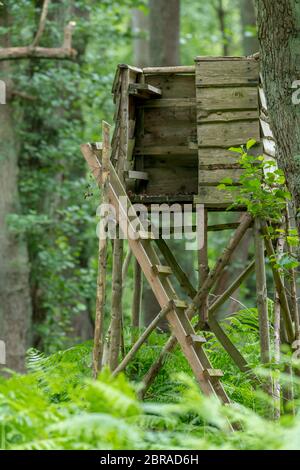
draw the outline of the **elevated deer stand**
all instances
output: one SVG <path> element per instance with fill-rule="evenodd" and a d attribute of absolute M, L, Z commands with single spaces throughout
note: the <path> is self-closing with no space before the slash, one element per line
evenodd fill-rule
<path fill-rule="evenodd" d="M 127 226 L 135 235 L 135 239 L 128 239 L 130 249 L 161 307 L 161 311 L 143 333 L 120 363 L 111 367 L 114 374 L 124 370 L 162 318 L 166 317 L 172 334 L 159 356 L 144 378 L 143 395 L 163 364 L 166 355 L 178 342 L 193 371 L 202 391 L 207 395 L 215 394 L 225 403 L 230 402 L 221 382 L 222 371 L 213 369 L 204 348 L 205 338 L 195 331 L 205 328 L 213 333 L 240 370 L 251 373 L 249 365 L 218 322 L 215 313 L 255 268 L 257 284 L 257 304 L 259 312 L 261 341 L 261 358 L 263 362 L 269 362 L 269 326 L 264 254 L 273 255 L 273 244 L 263 238 L 266 221 L 254 220 L 242 207 L 238 210 L 244 213 L 238 223 L 208 227 L 206 214 L 210 211 L 224 211 L 232 204 L 234 196 L 232 192 L 220 191 L 216 186 L 227 176 L 237 185 L 242 172 L 235 155 L 227 148 L 245 144 L 250 138 L 258 141 L 254 151 L 270 158 L 275 157 L 275 145 L 268 122 L 265 97 L 260 83 L 259 62 L 253 58 L 197 57 L 193 67 L 138 68 L 119 64 L 113 86 L 113 93 L 115 105 L 115 126 L 110 149 L 106 133 L 102 144 L 87 144 L 82 146 L 82 151 L 95 178 L 116 211 L 118 221 L 125 217 Z M 147 205 L 167 203 L 190 204 L 193 212 L 197 207 L 202 221 L 201 225 L 199 259 L 200 284 L 196 290 L 178 263 L 162 234 L 156 237 L 141 222 L 138 230 L 132 221 L 137 215 L 132 203 Z M 232 255 L 247 230 L 254 226 L 255 258 L 213 304 L 208 302 L 209 293 L 218 282 Z M 207 257 L 207 234 L 209 230 L 236 229 L 213 268 L 209 272 Z M 290 343 L 295 339 L 294 327 L 282 279 L 274 269 L 274 277 L 287 339 Z M 182 290 L 191 300 L 188 305 L 173 286 L 175 277 Z M 100 361 L 97 346 L 104 334 L 97 332 L 95 361 Z M 136 307 L 140 301 L 140 280 L 136 279 Z M 110 151 L 109 179 L 107 184 L 106 156 Z M 121 195 L 130 211 L 130 216 L 119 202 Z M 199 315 L 197 326 L 192 327 L 191 320 L 195 315 Z M 132 324 L 137 325 L 136 316 Z M 138 268 L 135 276 L 140 276 Z M 122 321 L 120 314 L 117 321 Z"/>

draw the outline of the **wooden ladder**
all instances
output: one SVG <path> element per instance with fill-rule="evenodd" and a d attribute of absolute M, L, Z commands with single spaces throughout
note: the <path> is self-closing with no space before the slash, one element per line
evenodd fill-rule
<path fill-rule="evenodd" d="M 109 199 L 116 212 L 117 219 L 121 226 L 126 222 L 127 228 L 135 237 L 128 236 L 128 242 L 130 247 L 153 291 L 161 308 L 171 305 L 166 316 L 171 329 L 190 365 L 203 393 L 207 395 L 216 395 L 224 403 L 229 403 L 229 399 L 220 380 L 222 372 L 218 370 L 214 370 L 203 348 L 205 339 L 197 335 L 185 312 L 188 305 L 177 296 L 170 278 L 173 270 L 168 266 L 162 266 L 153 242 L 152 234 L 142 230 L 142 225 L 140 223 L 141 230 L 136 231 L 138 217 L 116 172 L 114 166 L 110 162 L 110 173 L 108 193 Z M 101 187 L 101 164 L 96 151 L 90 143 L 81 146 L 82 152 L 97 182 Z M 130 207 L 130 216 L 127 215 Z M 132 220 L 136 221 L 133 226 Z M 122 197 L 122 204 L 119 203 Z"/>

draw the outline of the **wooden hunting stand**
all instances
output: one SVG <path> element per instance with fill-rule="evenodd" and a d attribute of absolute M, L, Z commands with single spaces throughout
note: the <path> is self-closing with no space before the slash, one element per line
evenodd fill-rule
<path fill-rule="evenodd" d="M 197 57 L 193 67 L 138 68 L 125 65 L 118 66 L 112 90 L 115 104 L 115 125 L 110 150 L 105 126 L 103 143 L 82 145 L 82 152 L 98 184 L 105 188 L 105 196 L 115 208 L 118 221 L 124 216 L 128 226 L 136 234 L 136 239 L 128 239 L 130 249 L 136 260 L 136 306 L 141 294 L 139 268 L 149 283 L 162 309 L 121 362 L 112 366 L 113 373 L 117 374 L 124 369 L 163 317 L 167 318 L 172 335 L 144 378 L 142 396 L 163 364 L 166 355 L 178 342 L 191 367 L 204 394 L 215 394 L 225 403 L 230 402 L 221 381 L 222 371 L 213 369 L 204 348 L 205 338 L 195 332 L 200 328 L 210 329 L 239 368 L 253 375 L 245 359 L 217 321 L 215 312 L 236 290 L 251 272 L 256 268 L 257 296 L 260 322 L 262 362 L 269 361 L 269 332 L 264 254 L 273 255 L 273 244 L 263 239 L 266 221 L 254 220 L 242 207 L 238 210 L 243 213 L 240 222 L 209 227 L 207 223 L 207 211 L 224 211 L 233 203 L 234 193 L 217 189 L 219 182 L 229 176 L 237 187 L 242 172 L 235 153 L 228 151 L 229 147 L 244 145 L 250 138 L 258 141 L 254 152 L 275 158 L 275 145 L 268 122 L 266 101 L 260 81 L 259 62 L 254 58 L 232 57 Z M 156 237 L 141 224 L 138 230 L 131 223 L 137 216 L 132 203 L 140 203 L 145 205 L 166 203 L 191 204 L 192 209 L 200 205 L 202 238 L 203 242 L 199 254 L 199 286 L 195 288 L 176 260 L 163 235 Z M 256 257 L 213 304 L 208 302 L 208 296 L 229 263 L 232 254 L 249 228 L 254 226 Z M 229 242 L 213 268 L 209 272 L 207 256 L 207 231 L 235 228 Z M 294 327 L 282 279 L 274 269 L 274 276 L 287 338 L 290 344 L 295 338 Z M 188 305 L 174 287 L 174 277 L 191 301 Z M 98 331 L 96 342 L 102 351 L 104 334 Z M 130 215 L 118 204 L 121 196 L 125 199 Z M 199 314 L 197 326 L 192 326 L 191 319 Z M 122 326 L 122 317 L 114 315 L 114 320 Z M 106 162 L 108 150 L 110 154 L 109 172 Z M 100 352 L 96 351 L 95 361 L 99 363 Z M 117 343 L 117 362 L 121 344 Z M 116 242 L 113 250 L 120 250 Z M 119 262 L 119 279 L 122 266 Z M 102 305 L 104 294 L 102 290 L 101 299 Z M 115 251 L 114 260 L 119 259 Z M 103 319 L 103 311 L 98 314 Z"/>

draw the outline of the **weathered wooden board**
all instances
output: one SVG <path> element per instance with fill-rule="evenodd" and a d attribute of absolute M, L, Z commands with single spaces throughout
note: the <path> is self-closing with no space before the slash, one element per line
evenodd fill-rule
<path fill-rule="evenodd" d="M 245 110 L 225 111 L 221 111 L 201 110 L 200 111 L 198 107 L 197 118 L 197 123 L 200 124 L 207 122 L 224 122 L 224 123 L 236 121 L 245 121 L 245 120 L 249 121 L 258 120 L 259 116 L 258 109 L 252 110 Z"/>
<path fill-rule="evenodd" d="M 226 148 L 214 147 L 200 147 L 198 154 L 199 161 L 199 165 L 215 165 L 219 164 L 230 165 L 237 163 L 240 157 L 238 153 L 230 151 Z M 259 144 L 254 147 L 252 147 L 251 151 L 252 155 L 256 156 L 261 155 L 263 150 L 261 144 Z M 197 144 L 194 144 L 194 148 L 198 148 Z"/>
<path fill-rule="evenodd" d="M 230 58 L 226 60 L 204 60 L 196 61 L 196 72 L 197 76 L 196 81 L 196 86 L 253 86 L 257 87 L 259 83 L 259 64 L 256 60 L 248 59 L 234 60 Z"/>
<path fill-rule="evenodd" d="M 268 155 L 274 158 L 276 157 L 276 145 L 274 141 L 269 139 L 265 138 L 263 140 L 263 144 L 264 152 Z"/>
<path fill-rule="evenodd" d="M 194 202 L 205 204 L 207 208 L 227 208 L 234 200 L 234 194 L 230 191 L 220 191 L 215 187 L 225 178 L 231 178 L 234 185 L 238 185 L 243 170 L 237 167 L 239 154 L 228 151 L 228 147 L 244 145 L 250 138 L 260 142 L 259 108 L 258 93 L 259 69 L 256 61 L 237 58 L 225 58 L 221 59 L 201 58 L 196 61 L 196 78 L 197 136 L 198 158 L 198 195 Z"/>
<path fill-rule="evenodd" d="M 184 98 L 195 98 L 195 75 L 193 74 L 190 75 L 186 74 L 173 74 L 169 75 L 150 75 L 145 77 L 146 83 L 147 83 L 162 90 L 162 95 L 164 99 L 173 98 L 179 99 Z"/>
<path fill-rule="evenodd" d="M 197 194 L 198 190 L 198 177 L 196 168 L 177 166 L 168 167 L 160 166 L 154 167 L 152 164 L 149 168 L 145 163 L 145 170 L 148 174 L 149 180 L 146 191 L 148 195 L 156 195 L 189 194 Z"/>
<path fill-rule="evenodd" d="M 174 127 L 175 126 L 179 127 L 188 123 L 193 127 L 196 128 L 196 106 L 180 107 L 174 107 L 168 106 L 170 107 L 144 108 L 144 124 L 146 128 L 152 126 L 150 125 L 159 126 L 157 125 Z"/>
<path fill-rule="evenodd" d="M 144 75 L 158 75 L 183 74 L 194 74 L 195 72 L 195 66 L 165 66 L 161 67 L 147 67 L 143 68 L 143 71 Z"/>
<path fill-rule="evenodd" d="M 156 145 L 159 146 L 181 146 L 188 147 L 189 141 L 196 141 L 197 137 L 196 135 L 197 133 L 196 128 L 192 127 L 188 122 L 186 126 L 172 127 L 163 127 L 159 126 L 150 128 L 148 129 L 144 129 L 144 134 L 139 135 L 136 144 L 139 147 L 144 147 Z"/>
<path fill-rule="evenodd" d="M 175 162 L 174 157 L 181 157 L 184 159 L 189 156 L 193 156 L 197 159 L 197 149 L 191 149 L 186 146 L 158 146 L 154 146 L 142 147 L 135 147 L 135 156 L 146 155 L 150 155 L 154 157 L 157 156 L 168 156 L 172 157 Z"/>
<path fill-rule="evenodd" d="M 273 138 L 273 134 L 271 129 L 269 123 L 268 123 L 262 119 L 260 119 L 261 129 L 262 127 L 262 132 L 263 136 L 269 139 L 275 140 Z"/>
<path fill-rule="evenodd" d="M 260 140 L 260 135 L 259 120 L 254 121 L 243 121 L 223 123 L 210 123 L 198 124 L 198 147 L 208 146 L 206 147 L 218 146 L 226 148 L 233 146 L 245 144 L 250 139 L 255 139 L 258 143 Z"/>
<path fill-rule="evenodd" d="M 185 107 L 183 108 L 191 107 L 195 107 L 196 105 L 196 99 L 194 98 L 183 98 L 175 99 L 177 98 L 172 98 L 166 99 L 162 98 L 158 100 L 156 99 L 152 99 L 148 100 L 144 103 L 139 102 L 137 103 L 137 107 L 148 108 L 162 108 L 169 107 L 176 108 Z"/>
<path fill-rule="evenodd" d="M 259 90 L 259 95 L 261 107 L 263 111 L 266 111 L 267 109 L 267 103 L 265 93 L 262 87 L 260 85 Z"/>
<path fill-rule="evenodd" d="M 234 184 L 238 184 L 240 180 L 241 175 L 243 174 L 243 170 L 239 169 L 226 169 L 204 170 L 199 168 L 199 177 L 198 181 L 200 186 L 215 186 L 219 184 L 225 178 L 231 178 L 233 183 Z"/>
<path fill-rule="evenodd" d="M 229 205 L 233 203 L 235 198 L 235 194 L 238 194 L 238 187 L 236 193 L 232 193 L 231 191 L 221 190 L 215 187 L 209 186 L 199 186 L 198 195 L 194 197 L 194 204 L 204 204 L 208 208 L 220 209 L 225 208 Z"/>
<path fill-rule="evenodd" d="M 254 110 L 258 109 L 258 92 L 256 87 L 231 87 L 229 88 L 203 88 L 197 89 L 197 105 L 198 109 L 211 110 L 209 111 L 232 110 L 248 110 L 252 109 Z"/>
<path fill-rule="evenodd" d="M 137 98 L 145 99 L 149 99 L 154 97 L 161 98 L 162 95 L 162 91 L 158 88 L 154 87 L 151 85 L 144 83 L 130 83 L 128 89 L 128 94 L 133 96 Z"/>
<path fill-rule="evenodd" d="M 152 166 L 159 167 L 166 171 L 174 167 L 181 167 L 192 168 L 194 172 L 197 167 L 198 159 L 197 153 L 192 155 L 172 155 L 172 157 L 164 155 L 158 155 L 153 158 L 153 155 L 145 155 L 143 158 L 145 168 L 148 168 Z"/>

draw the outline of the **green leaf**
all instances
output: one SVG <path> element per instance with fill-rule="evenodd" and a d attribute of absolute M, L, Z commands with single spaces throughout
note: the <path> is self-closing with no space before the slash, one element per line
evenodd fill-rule
<path fill-rule="evenodd" d="M 227 185 L 232 185 L 233 183 L 233 182 L 232 178 L 226 177 L 227 178 L 223 178 L 221 181 L 222 184 Z"/>
<path fill-rule="evenodd" d="M 249 150 L 257 143 L 255 139 L 251 139 L 247 142 L 246 146 L 247 150 Z"/>
<path fill-rule="evenodd" d="M 245 153 L 244 152 L 242 148 L 240 147 L 230 147 L 229 150 L 230 151 L 241 154 L 241 155 Z"/>

